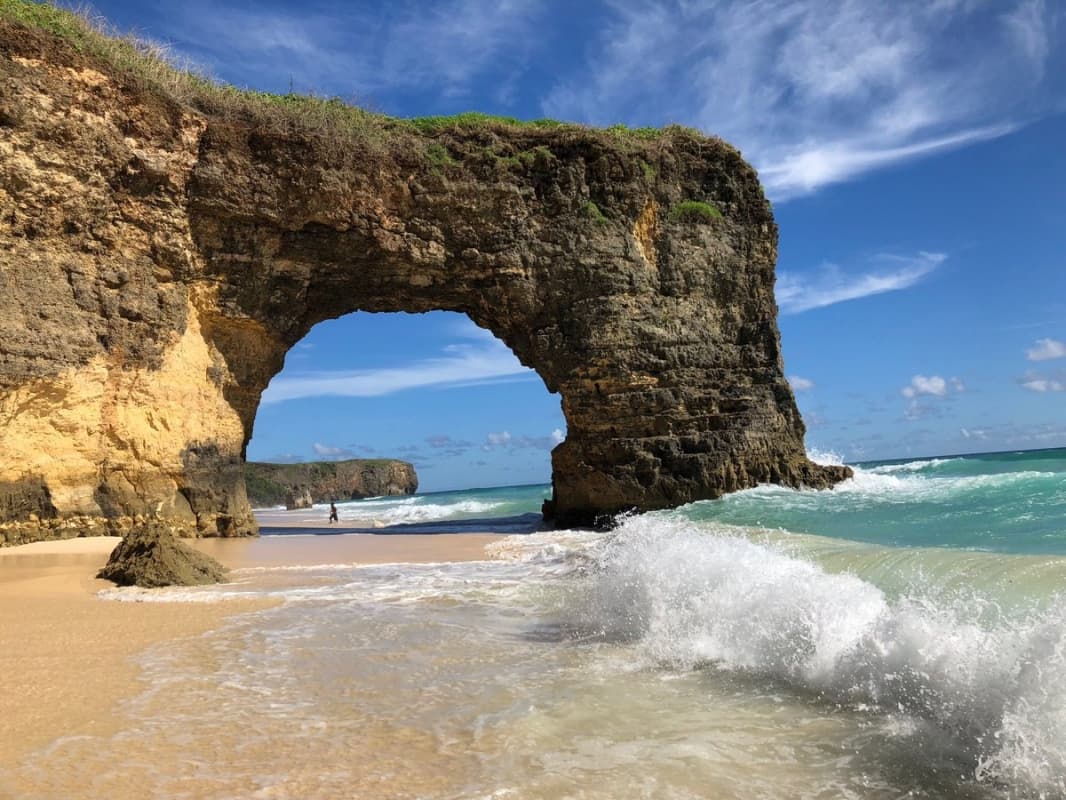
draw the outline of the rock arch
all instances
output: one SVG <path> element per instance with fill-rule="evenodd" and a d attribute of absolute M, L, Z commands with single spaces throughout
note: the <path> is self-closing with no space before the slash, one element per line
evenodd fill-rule
<path fill-rule="evenodd" d="M 569 436 L 552 454 L 554 496 L 545 513 L 562 524 L 587 523 L 621 510 L 668 507 L 765 482 L 824 487 L 844 477 L 845 469 L 814 466 L 804 455 L 802 422 L 783 374 L 773 292 L 777 229 L 754 170 L 726 143 L 677 128 L 649 137 L 608 131 L 461 120 L 420 131 L 394 121 L 345 140 L 291 126 L 258 125 L 192 109 L 135 83 L 44 34 L 0 23 L 0 320 L 0 513 L 8 541 L 61 534 L 66 529 L 153 514 L 200 536 L 255 533 L 243 486 L 243 459 L 261 393 L 292 346 L 320 321 L 355 311 L 460 311 L 497 335 L 561 397 Z"/>

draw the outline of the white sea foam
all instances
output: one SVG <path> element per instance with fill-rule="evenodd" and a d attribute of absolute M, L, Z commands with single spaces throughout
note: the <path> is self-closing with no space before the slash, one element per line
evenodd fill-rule
<path fill-rule="evenodd" d="M 853 575 L 828 574 L 815 564 L 736 536 L 715 536 L 680 519 L 655 515 L 626 520 L 619 531 L 599 547 L 587 594 L 575 602 L 577 625 L 615 641 L 631 641 L 650 663 L 685 669 L 702 665 L 781 682 L 857 709 L 870 708 L 901 721 L 897 728 L 920 740 L 917 751 L 944 757 L 979 780 L 1000 780 L 1041 796 L 1058 797 L 1066 795 L 1066 684 L 1066 600 L 1059 598 L 1043 609 L 979 624 L 972 603 L 920 592 L 891 601 L 877 587 Z"/>
<path fill-rule="evenodd" d="M 216 603 L 235 600 L 247 600 L 257 595 L 251 592 L 222 589 L 215 587 L 178 587 L 144 588 L 134 586 L 103 589 L 97 592 L 97 597 L 102 600 L 122 602 L 155 603 Z"/>
<path fill-rule="evenodd" d="M 1034 480 L 1057 478 L 1058 474 L 1050 472 L 1026 471 L 965 476 L 928 476 L 916 471 L 853 468 L 854 476 L 833 487 L 833 497 L 846 495 L 856 499 L 900 503 L 946 499 L 969 492 L 999 489 Z M 784 500 L 789 504 L 806 505 L 822 496 L 816 491 L 798 491 L 785 487 L 769 484 L 761 485 L 726 496 L 726 502 L 745 502 L 748 498 L 771 497 Z"/>
<path fill-rule="evenodd" d="M 399 524 L 429 522 L 491 512 L 503 506 L 503 502 L 464 500 L 451 503 L 426 503 L 423 497 L 385 498 L 337 504 L 341 522 L 360 523 L 368 527 L 380 527 Z M 327 523 L 329 506 L 320 504 L 301 511 L 261 511 L 256 515 L 261 525 L 270 526 L 272 522 L 288 524 L 296 523 L 313 526 L 323 526 Z"/>
<path fill-rule="evenodd" d="M 903 472 L 918 472 L 926 470 L 934 469 L 945 464 L 962 461 L 962 458 L 951 458 L 945 459 L 931 458 L 933 459 L 919 460 L 897 464 L 893 464 L 861 468 L 864 472 L 888 474 Z"/>
<path fill-rule="evenodd" d="M 469 500 L 446 504 L 412 504 L 365 511 L 345 508 L 344 519 L 374 518 L 383 520 L 390 524 L 429 521 L 445 519 L 464 514 L 482 514 L 493 510 L 503 505 L 502 503 Z"/>
<path fill-rule="evenodd" d="M 807 451 L 808 458 L 815 463 L 825 466 L 838 466 L 844 464 L 844 459 L 842 455 L 834 451 L 813 448 Z"/>

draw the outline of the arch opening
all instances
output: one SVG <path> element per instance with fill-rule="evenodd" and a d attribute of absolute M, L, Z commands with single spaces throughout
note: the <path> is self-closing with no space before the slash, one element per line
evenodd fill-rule
<path fill-rule="evenodd" d="M 318 324 L 286 353 L 284 368 L 272 378 L 261 399 L 246 457 L 250 463 L 291 464 L 364 460 L 367 470 L 376 462 L 393 459 L 411 463 L 417 471 L 419 492 L 436 492 L 483 487 L 548 484 L 551 472 L 550 451 L 565 439 L 565 424 L 558 397 L 550 394 L 535 372 L 520 363 L 508 347 L 464 315 L 452 312 L 429 312 L 422 314 L 356 312 Z M 254 507 L 278 495 L 255 485 L 257 465 L 248 469 L 249 497 Z M 388 484 L 369 482 L 387 493 Z M 349 499 L 340 488 L 336 499 Z M 397 493 L 410 485 L 392 487 Z M 306 467 L 287 472 L 301 474 Z"/>

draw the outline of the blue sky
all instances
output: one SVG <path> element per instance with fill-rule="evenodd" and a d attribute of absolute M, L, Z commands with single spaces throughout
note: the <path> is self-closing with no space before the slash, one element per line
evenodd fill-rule
<path fill-rule="evenodd" d="M 778 291 L 786 368 L 808 425 L 808 448 L 834 451 L 852 460 L 1066 445 L 1066 4 L 1058 0 L 838 0 L 588 0 L 469 0 L 345 2 L 95 0 L 95 9 L 120 28 L 160 42 L 221 80 L 267 91 L 314 91 L 403 117 L 481 110 L 524 118 L 552 117 L 593 124 L 690 125 L 732 141 L 759 170 L 781 227 Z M 566 431 L 558 400 L 501 345 L 458 315 L 354 315 L 318 326 L 292 353 L 264 399 L 248 455 L 255 460 L 396 455 L 415 461 L 425 490 L 547 481 L 550 449 Z"/>

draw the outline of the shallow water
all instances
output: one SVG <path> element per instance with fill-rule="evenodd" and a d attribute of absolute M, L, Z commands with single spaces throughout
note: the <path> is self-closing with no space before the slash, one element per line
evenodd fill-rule
<path fill-rule="evenodd" d="M 960 534 L 941 518 L 917 530 L 879 528 L 889 502 L 906 517 L 925 503 L 979 505 L 1008 484 L 1001 460 L 982 473 L 965 464 L 874 465 L 841 492 L 812 494 L 759 489 L 721 501 L 629 519 L 611 534 L 561 531 L 511 537 L 491 546 L 487 561 L 460 563 L 248 569 L 227 586 L 175 591 L 112 591 L 108 600 L 223 602 L 248 595 L 280 598 L 281 605 L 240 617 L 204 637 L 155 649 L 142 657 L 143 692 L 122 705 L 119 735 L 65 739 L 33 757 L 6 786 L 17 797 L 337 798 L 1066 798 L 1066 531 L 1051 515 L 1062 482 L 1041 477 L 1028 534 L 981 540 L 983 525 L 959 517 Z M 886 500 L 876 480 L 903 474 L 915 482 L 956 481 L 949 485 L 917 485 Z M 836 516 L 859 526 L 850 537 L 815 535 L 808 529 Z M 765 517 L 787 517 L 798 532 L 751 524 L 743 516 L 758 505 Z M 1061 458 L 1011 471 L 1012 475 L 1066 475 Z M 870 511 L 875 533 L 861 529 L 860 507 Z M 991 475 L 980 491 L 960 482 Z M 915 546 L 897 546 L 909 534 Z"/>

